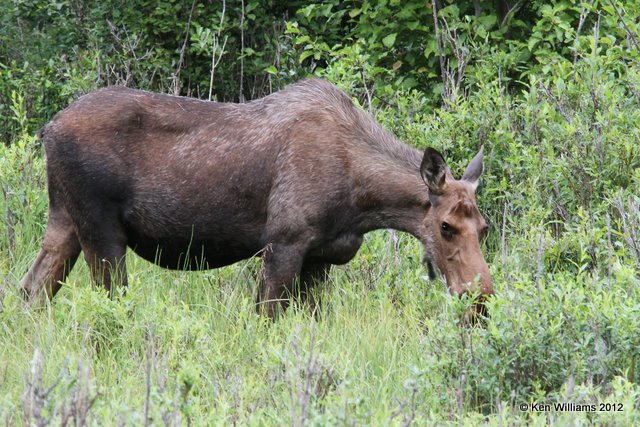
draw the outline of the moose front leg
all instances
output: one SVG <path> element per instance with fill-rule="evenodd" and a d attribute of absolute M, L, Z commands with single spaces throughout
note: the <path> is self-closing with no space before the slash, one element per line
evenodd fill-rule
<path fill-rule="evenodd" d="M 273 320 L 280 309 L 283 311 L 288 307 L 293 287 L 294 281 L 298 279 L 304 258 L 303 250 L 299 247 L 294 245 L 270 244 L 264 250 L 260 286 L 256 300 L 256 308 L 259 313 L 267 316 Z"/>
<path fill-rule="evenodd" d="M 88 215 L 79 231 L 79 237 L 86 262 L 89 266 L 94 284 L 102 287 L 106 290 L 110 297 L 114 297 L 115 285 L 121 285 L 126 289 L 127 283 L 126 266 L 125 259 L 127 238 L 122 226 L 117 220 L 102 213 L 93 217 Z"/>

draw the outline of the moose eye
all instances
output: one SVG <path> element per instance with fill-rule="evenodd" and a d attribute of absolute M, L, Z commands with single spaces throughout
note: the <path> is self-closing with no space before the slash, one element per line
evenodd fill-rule
<path fill-rule="evenodd" d="M 454 231 L 452 226 L 446 222 L 443 222 L 441 226 L 441 232 L 442 236 L 448 240 L 450 240 L 453 236 L 453 231 Z"/>

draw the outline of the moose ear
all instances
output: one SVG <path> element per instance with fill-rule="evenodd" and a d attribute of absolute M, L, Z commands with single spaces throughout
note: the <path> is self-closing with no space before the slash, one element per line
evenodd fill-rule
<path fill-rule="evenodd" d="M 477 188 L 479 178 L 483 171 L 483 145 L 479 151 L 476 155 L 471 161 L 467 167 L 463 175 L 462 180 L 471 183 L 474 187 L 474 189 Z"/>
<path fill-rule="evenodd" d="M 429 188 L 429 192 L 434 195 L 441 194 L 444 186 L 447 170 L 447 165 L 442 155 L 435 149 L 428 147 L 425 151 L 421 164 L 420 171 L 423 180 Z"/>

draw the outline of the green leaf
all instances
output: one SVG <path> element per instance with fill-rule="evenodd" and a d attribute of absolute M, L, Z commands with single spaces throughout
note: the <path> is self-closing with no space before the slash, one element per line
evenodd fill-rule
<path fill-rule="evenodd" d="M 273 75 L 277 75 L 278 71 L 276 67 L 272 65 L 264 69 L 264 71 L 268 73 Z"/>
<path fill-rule="evenodd" d="M 310 37 L 307 35 L 301 35 L 303 36 L 296 37 L 295 40 L 295 44 L 297 45 L 305 43 L 309 41 L 310 41 Z"/>
<path fill-rule="evenodd" d="M 531 37 L 528 43 L 528 50 L 532 52 L 540 40 L 541 39 L 539 39 L 535 37 Z"/>
<path fill-rule="evenodd" d="M 395 44 L 397 33 L 392 33 L 383 38 L 382 42 L 385 47 L 390 48 Z"/>
<path fill-rule="evenodd" d="M 311 56 L 315 54 L 314 53 L 312 50 L 305 50 L 300 54 L 299 61 L 301 63 L 306 59 Z"/>
<path fill-rule="evenodd" d="M 437 42 L 438 41 L 434 38 L 430 38 L 428 41 L 424 51 L 424 56 L 428 59 L 430 55 L 438 53 Z"/>
<path fill-rule="evenodd" d="M 493 27 L 497 22 L 497 16 L 495 15 L 486 15 L 478 18 L 479 23 L 486 29 L 489 29 Z"/>

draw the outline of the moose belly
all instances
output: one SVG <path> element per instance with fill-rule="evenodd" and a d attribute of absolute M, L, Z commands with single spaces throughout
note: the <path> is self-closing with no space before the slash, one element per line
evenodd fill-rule
<path fill-rule="evenodd" d="M 252 257 L 258 252 L 235 244 L 222 245 L 218 242 L 204 241 L 189 241 L 180 239 L 156 241 L 149 239 L 138 239 L 129 237 L 128 246 L 139 256 L 162 267 L 177 270 L 199 270 L 216 268 L 232 264 L 238 261 Z"/>
<path fill-rule="evenodd" d="M 191 270 L 210 269 L 232 264 L 238 261 L 252 257 L 258 253 L 263 245 L 260 239 L 264 228 L 264 217 L 258 209 L 244 209 L 231 203 L 216 204 L 204 198 L 199 200 L 199 204 L 191 204 L 184 200 L 172 200 L 169 196 L 159 197 L 155 196 L 123 206 L 122 220 L 127 238 L 127 245 L 140 256 L 149 261 L 169 269 Z M 162 192 L 158 189 L 154 194 Z"/>

